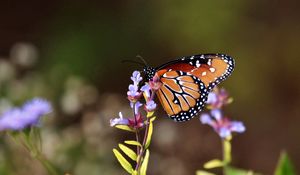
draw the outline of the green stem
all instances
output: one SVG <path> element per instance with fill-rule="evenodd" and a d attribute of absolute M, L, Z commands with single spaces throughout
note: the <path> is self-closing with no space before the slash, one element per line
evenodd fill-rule
<path fill-rule="evenodd" d="M 227 138 L 223 139 L 222 145 L 223 147 L 223 160 L 224 164 L 223 169 L 223 173 L 224 175 L 226 174 L 226 170 L 228 167 L 228 166 L 231 162 L 231 146 L 230 139 L 225 139 Z"/>
<path fill-rule="evenodd" d="M 39 150 L 37 145 L 31 142 L 31 139 L 27 135 L 22 132 L 21 133 L 17 135 L 20 137 L 16 138 L 15 136 L 11 135 L 11 136 L 16 143 L 19 143 L 24 146 L 24 147 L 28 152 L 31 156 L 33 158 L 34 158 L 40 162 L 48 172 L 51 175 L 59 175 L 59 174 L 52 164 L 45 158 Z"/>
<path fill-rule="evenodd" d="M 33 157 L 36 158 L 44 167 L 48 172 L 49 174 L 54 175 L 59 175 L 59 174 L 52 164 L 40 153 L 39 153 L 35 156 Z"/>
<path fill-rule="evenodd" d="M 136 140 L 139 144 L 139 132 L 137 128 L 135 132 L 136 136 Z M 140 149 L 138 145 L 137 147 L 137 155 L 141 154 L 140 153 Z"/>
<path fill-rule="evenodd" d="M 150 118 L 147 118 L 146 124 L 147 123 L 144 135 L 142 146 L 140 151 L 138 155 L 138 158 L 135 170 L 138 172 L 139 175 L 139 169 L 141 165 L 143 156 L 145 152 L 145 147 L 147 139 L 149 127 Z"/>
<path fill-rule="evenodd" d="M 31 156 L 40 162 L 48 172 L 49 174 L 54 175 L 59 175 L 59 174 L 52 164 L 45 158 L 38 148 L 38 146 L 37 145 L 32 143 L 30 139 L 25 139 L 28 144 L 31 148 L 30 152 Z"/>
<path fill-rule="evenodd" d="M 148 134 L 150 123 L 150 118 L 153 116 L 147 116 L 146 125 L 146 126 L 143 139 L 142 148 L 141 146 L 140 150 L 138 150 L 137 154 L 138 156 L 137 163 L 135 168 L 135 172 L 136 170 L 138 175 L 141 173 L 139 171 L 143 158 L 144 155 L 146 150 L 145 148 L 147 140 Z M 153 100 L 155 95 L 155 91 L 153 90 L 151 90 L 151 95 L 149 99 L 147 100 Z M 137 139 L 139 138 L 137 135 Z"/>

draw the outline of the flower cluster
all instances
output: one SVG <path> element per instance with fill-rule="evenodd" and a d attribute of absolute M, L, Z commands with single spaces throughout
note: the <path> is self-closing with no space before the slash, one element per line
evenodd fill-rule
<path fill-rule="evenodd" d="M 232 121 L 226 117 L 222 115 L 222 107 L 232 102 L 232 98 L 230 98 L 228 92 L 224 89 L 219 89 L 215 88 L 215 90 L 208 95 L 208 101 L 207 99 L 208 108 L 211 109 L 210 113 L 205 113 L 201 114 L 200 119 L 201 123 L 210 125 L 219 135 L 222 139 L 227 139 L 231 138 L 231 133 L 234 132 L 243 133 L 246 129 L 242 122 L 238 121 Z"/>
<path fill-rule="evenodd" d="M 9 130 L 22 130 L 28 127 L 33 126 L 37 126 L 39 123 L 41 117 L 45 115 L 50 113 L 52 110 L 51 104 L 47 101 L 43 99 L 39 98 L 35 98 L 25 103 L 22 107 L 16 108 L 11 109 L 3 113 L 0 118 L 0 131 Z"/>
<path fill-rule="evenodd" d="M 124 118 L 122 113 L 119 111 L 119 118 L 115 118 L 110 120 L 110 126 L 120 129 L 128 131 L 134 132 L 136 137 L 136 141 L 130 140 L 126 140 L 122 143 L 118 144 L 120 150 L 115 148 L 112 150 L 115 156 L 123 168 L 130 174 L 138 174 L 145 175 L 148 165 L 150 152 L 149 147 L 151 141 L 153 130 L 153 121 L 157 118 L 154 116 L 154 112 L 157 106 L 153 99 L 154 99 L 155 91 L 160 88 L 161 83 L 156 75 L 153 79 L 145 83 L 144 83 L 142 87 L 139 87 L 141 81 L 143 80 L 139 71 L 135 71 L 132 73 L 131 80 L 134 82 L 128 86 L 127 98 L 130 102 L 130 106 L 133 112 L 132 117 Z M 120 151 L 127 155 L 131 159 L 135 162 L 133 167 L 131 163 L 120 153 Z M 130 148 L 125 145 L 133 145 L 137 147 L 136 152 Z M 142 112 L 141 108 L 143 105 L 144 112 Z M 145 132 L 140 132 L 143 128 Z M 144 99 L 144 103 L 141 101 Z M 143 114 L 146 113 L 146 115 Z"/>
<path fill-rule="evenodd" d="M 209 93 L 207 103 L 207 108 L 210 109 L 220 109 L 224 106 L 231 103 L 233 100 L 234 99 L 230 98 L 228 92 L 223 88 L 220 89 L 216 88 L 215 88 L 213 92 Z"/>
<path fill-rule="evenodd" d="M 132 118 L 124 118 L 122 113 L 120 111 L 119 114 L 119 118 L 115 118 L 110 120 L 110 126 L 122 125 L 126 125 L 133 129 L 137 129 L 143 127 L 144 125 L 144 118 L 141 113 L 140 108 L 140 107 L 144 106 L 144 110 L 148 113 L 152 112 L 156 109 L 157 105 L 153 100 L 155 91 L 159 88 L 160 84 L 156 77 L 155 80 L 145 83 L 140 89 L 139 86 L 140 83 L 143 79 L 139 71 L 134 71 L 132 74 L 131 79 L 134 83 L 129 85 L 127 93 L 127 97 L 130 102 L 130 106 L 134 112 L 134 113 Z M 145 104 L 141 103 L 140 101 L 142 96 L 144 96 L 145 102 Z"/>
<path fill-rule="evenodd" d="M 202 123 L 203 124 L 207 124 L 211 126 L 219 135 L 222 138 L 230 138 L 231 136 L 231 132 L 236 132 L 241 133 L 245 131 L 245 127 L 242 122 L 236 121 L 232 121 L 227 118 L 223 116 L 221 111 L 217 109 L 213 109 L 215 110 L 211 110 L 209 114 L 205 113 L 206 114 L 202 114 L 200 119 Z"/>

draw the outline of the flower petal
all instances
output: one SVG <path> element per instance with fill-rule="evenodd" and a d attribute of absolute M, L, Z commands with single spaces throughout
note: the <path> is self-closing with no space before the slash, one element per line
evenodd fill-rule
<path fill-rule="evenodd" d="M 139 112 L 139 109 L 143 104 L 138 101 L 135 103 L 134 109 L 135 113 L 136 116 Z"/>
<path fill-rule="evenodd" d="M 128 88 L 129 91 L 127 93 L 128 96 L 134 96 L 132 97 L 137 96 L 139 95 L 138 90 L 138 86 L 136 85 L 130 84 Z"/>
<path fill-rule="evenodd" d="M 22 117 L 22 113 L 20 109 L 15 108 L 7 111 L 1 116 L 0 121 L 0 130 L 22 130 L 27 124 L 28 123 L 24 121 Z"/>
<path fill-rule="evenodd" d="M 220 137 L 225 138 L 226 138 L 231 135 L 231 131 L 227 128 L 226 127 L 222 127 L 217 131 Z"/>
<path fill-rule="evenodd" d="M 210 116 L 210 115 L 206 113 L 202 113 L 204 114 L 201 114 L 200 118 L 200 122 L 203 124 L 207 124 L 211 125 L 213 122 L 213 121 Z"/>
<path fill-rule="evenodd" d="M 217 102 L 217 97 L 216 93 L 212 92 L 208 94 L 208 98 L 206 103 L 208 104 L 212 104 Z"/>
<path fill-rule="evenodd" d="M 246 129 L 243 123 L 238 121 L 232 121 L 231 124 L 230 130 L 236 132 L 241 133 L 245 131 Z"/>
<path fill-rule="evenodd" d="M 123 118 L 123 116 L 121 112 L 119 112 L 119 118 L 115 118 L 110 120 L 110 126 L 112 127 L 116 125 L 128 125 L 129 122 L 128 119 Z"/>
<path fill-rule="evenodd" d="M 123 115 L 122 112 L 119 112 L 119 118 L 123 119 Z"/>
<path fill-rule="evenodd" d="M 218 121 L 220 121 L 222 118 L 222 113 L 220 109 L 215 109 L 211 110 L 211 115 Z"/>
<path fill-rule="evenodd" d="M 41 117 L 51 112 L 52 110 L 51 104 L 47 101 L 43 99 L 39 98 L 35 98 L 35 99 L 29 101 L 25 103 L 25 105 L 21 108 L 14 108 L 7 111 L 0 117 L 0 130 L 21 130 L 27 127 L 34 126 L 38 126 Z"/>
<path fill-rule="evenodd" d="M 154 111 L 156 109 L 157 105 L 153 100 L 151 100 L 147 102 L 145 107 L 147 111 Z"/>
<path fill-rule="evenodd" d="M 146 97 L 149 98 L 150 98 L 150 94 L 151 96 L 150 91 L 151 90 L 149 85 L 147 84 L 145 84 L 145 85 L 141 87 L 141 91 L 143 91 Z"/>
<path fill-rule="evenodd" d="M 131 80 L 133 81 L 135 85 L 138 85 L 141 80 L 142 82 L 142 78 L 139 71 L 134 71 L 132 74 Z"/>
<path fill-rule="evenodd" d="M 37 115 L 44 115 L 49 114 L 52 110 L 51 104 L 46 100 L 39 98 L 35 98 L 31 100 L 25 103 L 25 104 L 22 108 L 24 112 L 26 112 Z"/>

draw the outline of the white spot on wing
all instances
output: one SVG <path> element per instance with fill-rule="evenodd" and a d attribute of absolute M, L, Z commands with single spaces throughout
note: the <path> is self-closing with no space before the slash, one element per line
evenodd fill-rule
<path fill-rule="evenodd" d="M 210 67 L 211 64 L 211 59 L 209 59 L 207 63 Z"/>
<path fill-rule="evenodd" d="M 197 68 L 201 66 L 201 63 L 200 65 L 199 60 L 196 61 L 196 66 Z"/>

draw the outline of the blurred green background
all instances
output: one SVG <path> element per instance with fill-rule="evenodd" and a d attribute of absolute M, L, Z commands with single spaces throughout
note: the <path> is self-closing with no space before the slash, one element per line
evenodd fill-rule
<path fill-rule="evenodd" d="M 125 59 L 135 59 L 136 54 L 144 57 L 150 65 L 157 66 L 178 57 L 202 53 L 225 53 L 236 58 L 236 68 L 232 76 L 220 86 L 226 88 L 234 98 L 234 103 L 226 108 L 226 112 L 230 118 L 243 121 L 247 128 L 246 132 L 233 139 L 233 164 L 241 168 L 252 169 L 265 174 L 272 174 L 281 150 L 287 150 L 297 170 L 300 171 L 300 68 L 299 44 L 300 40 L 300 14 L 299 9 L 300 1 L 285 0 L 247 1 L 236 0 L 184 1 L 176 0 L 154 1 L 104 1 L 56 0 L 40 1 L 36 0 L 22 1 L 5 0 L 0 2 L 0 110 L 2 111 L 13 105 L 20 104 L 26 99 L 36 96 L 42 96 L 50 100 L 55 107 L 55 113 L 45 121 L 42 128 L 44 151 L 50 160 L 72 174 L 125 174 L 113 156 L 111 149 L 120 141 L 132 137 L 117 129 L 109 127 L 109 119 L 116 117 L 119 111 L 130 114 L 126 93 L 132 70 L 142 69 L 137 65 L 120 63 Z M 221 156 L 221 144 L 217 135 L 208 127 L 200 124 L 197 118 L 185 123 L 176 123 L 168 119 L 161 109 L 155 127 L 150 161 L 149 174 L 170 174 L 175 175 L 192 174 L 208 160 Z M 42 167 L 22 150 L 2 135 L 0 147 L 0 170 L 6 174 L 44 174 Z"/>

